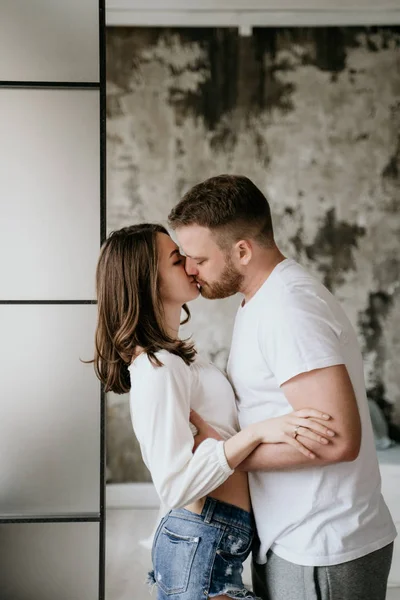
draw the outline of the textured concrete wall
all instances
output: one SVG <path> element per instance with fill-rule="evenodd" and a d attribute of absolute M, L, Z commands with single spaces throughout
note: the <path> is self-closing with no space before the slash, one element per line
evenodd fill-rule
<path fill-rule="evenodd" d="M 108 231 L 143 220 L 164 222 L 171 207 L 190 186 L 209 176 L 227 172 L 245 174 L 267 193 L 272 207 L 277 240 L 283 252 L 295 258 L 324 281 L 342 303 L 358 332 L 365 359 L 368 393 L 385 407 L 392 422 L 400 425 L 400 370 L 397 365 L 400 351 L 400 215 L 400 28 L 363 29 L 359 28 L 255 29 L 252 37 L 240 38 L 235 29 L 155 29 L 109 28 L 107 41 L 108 163 Z M 238 297 L 224 301 L 196 300 L 192 305 L 193 319 L 185 332 L 192 332 L 199 347 L 220 366 L 225 367 Z M 139 459 L 131 431 L 126 397 L 109 396 L 108 462 L 114 481 L 148 480 L 149 476 Z"/>

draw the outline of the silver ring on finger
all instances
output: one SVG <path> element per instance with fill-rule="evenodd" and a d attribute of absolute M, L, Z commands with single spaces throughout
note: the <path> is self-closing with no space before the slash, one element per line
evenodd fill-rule
<path fill-rule="evenodd" d="M 298 437 L 300 425 L 296 425 L 298 426 L 295 426 L 293 434 L 293 438 L 296 439 L 297 435 Z"/>

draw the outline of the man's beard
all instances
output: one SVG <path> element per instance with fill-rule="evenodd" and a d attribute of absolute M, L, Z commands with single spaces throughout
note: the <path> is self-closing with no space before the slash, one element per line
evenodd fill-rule
<path fill-rule="evenodd" d="M 233 265 L 230 256 L 218 282 L 200 284 L 201 286 L 200 292 L 203 297 L 209 299 L 222 299 L 233 295 L 240 291 L 241 285 L 243 281 L 244 277 Z"/>

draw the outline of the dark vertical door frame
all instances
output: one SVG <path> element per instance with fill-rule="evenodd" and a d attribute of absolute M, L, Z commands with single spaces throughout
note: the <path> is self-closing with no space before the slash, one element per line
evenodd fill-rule
<path fill-rule="evenodd" d="M 106 238 L 106 17 L 105 0 L 99 0 L 99 71 L 100 93 L 100 242 L 102 245 Z M 101 407 L 100 430 L 100 505 L 99 510 L 100 514 L 99 533 L 99 600 L 105 600 L 105 562 L 106 508 L 105 504 L 106 498 L 106 478 L 105 474 L 106 452 L 106 399 L 103 385 L 101 385 L 100 400 Z"/>

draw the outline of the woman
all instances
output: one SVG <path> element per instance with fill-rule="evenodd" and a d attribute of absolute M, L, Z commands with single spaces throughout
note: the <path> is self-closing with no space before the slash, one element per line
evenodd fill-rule
<path fill-rule="evenodd" d="M 158 586 L 158 600 L 194 600 L 206 597 L 219 598 L 254 598 L 254 593 L 244 588 L 241 575 L 243 562 L 250 553 L 254 530 L 247 475 L 234 469 L 260 444 L 286 441 L 311 458 L 313 454 L 288 432 L 300 427 L 302 436 L 328 444 L 326 426 L 319 421 L 330 417 L 317 411 L 307 409 L 255 424 L 239 432 L 234 393 L 227 379 L 217 368 L 197 355 L 193 343 L 178 337 L 182 309 L 190 316 L 186 303 L 199 295 L 197 283 L 185 273 L 185 260 L 165 228 L 159 225 L 143 224 L 124 228 L 111 234 L 103 246 L 97 268 L 98 321 L 96 335 L 95 370 L 106 391 L 129 392 L 132 422 L 143 456 L 161 500 L 171 509 L 161 521 L 155 534 L 152 552 L 153 568 L 149 579 Z M 222 440 L 206 439 L 194 450 L 194 440 L 189 421 L 192 408 L 221 435 Z"/>

